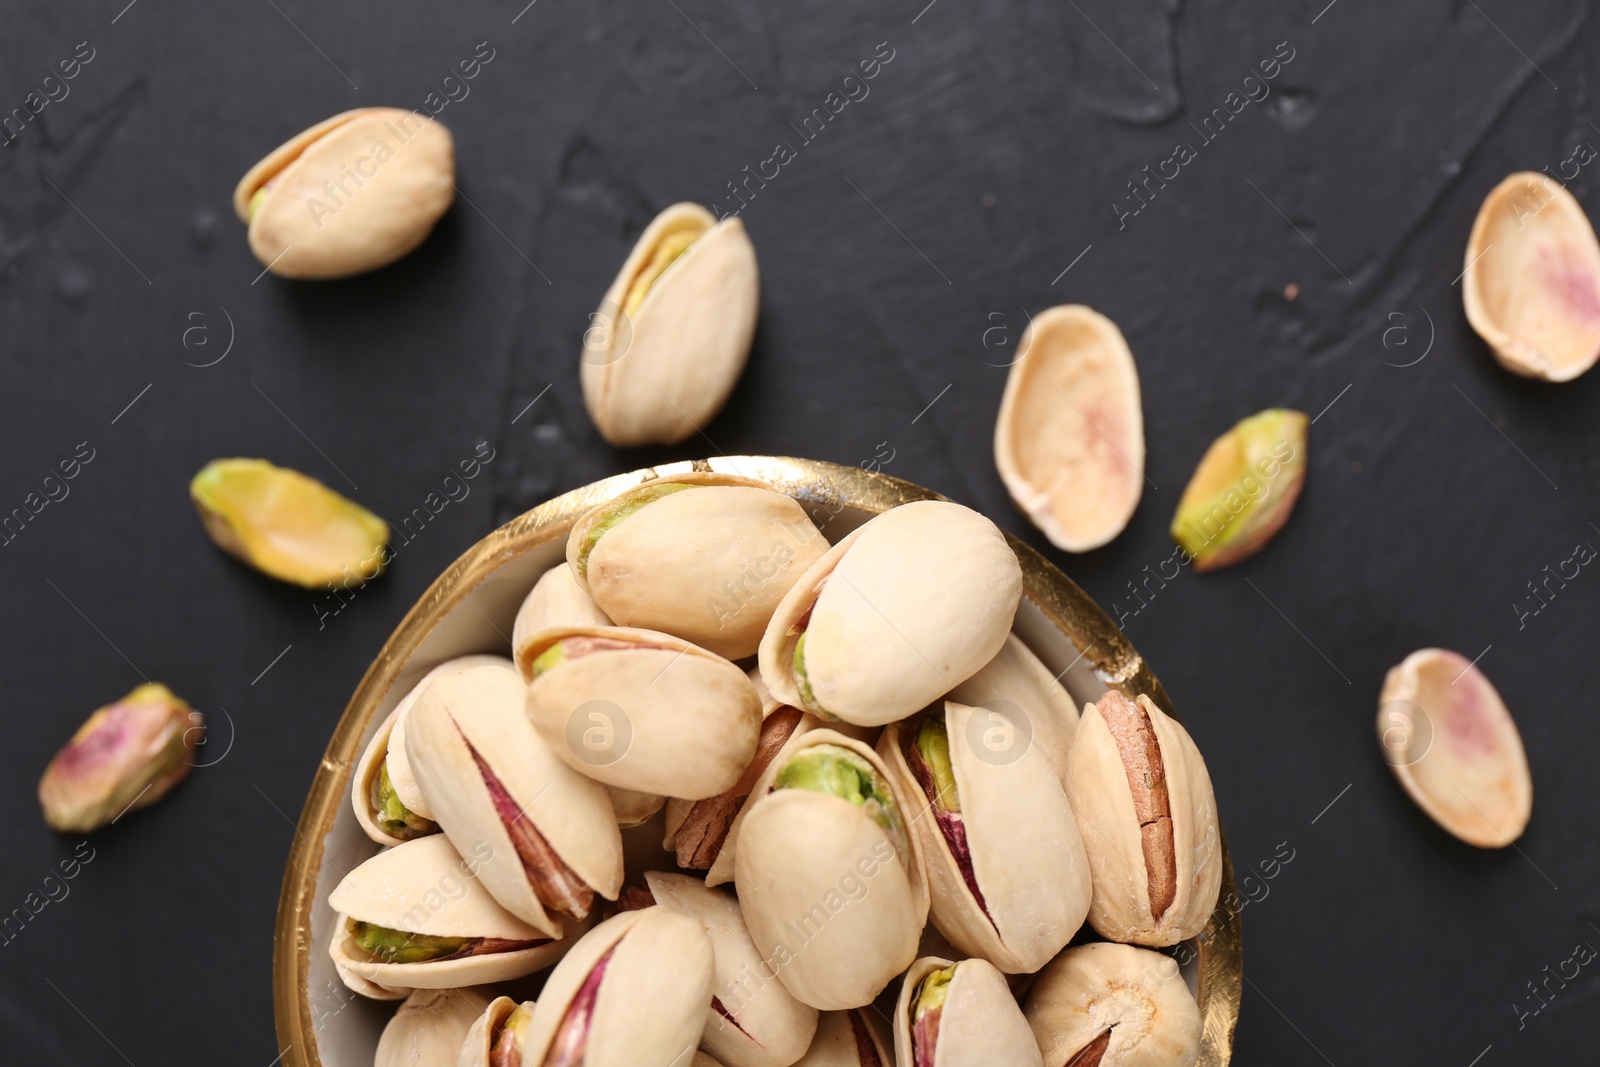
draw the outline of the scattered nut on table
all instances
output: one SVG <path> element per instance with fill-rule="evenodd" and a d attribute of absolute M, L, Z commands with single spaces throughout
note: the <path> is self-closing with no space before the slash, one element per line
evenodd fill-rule
<path fill-rule="evenodd" d="M 1211 571 L 1237 564 L 1261 551 L 1288 521 L 1304 484 L 1309 421 L 1303 413 L 1289 409 L 1270 409 L 1244 419 L 1214 441 L 1205 454 L 1182 495 L 1170 529 L 1172 538 L 1189 556 L 1197 573 Z"/>

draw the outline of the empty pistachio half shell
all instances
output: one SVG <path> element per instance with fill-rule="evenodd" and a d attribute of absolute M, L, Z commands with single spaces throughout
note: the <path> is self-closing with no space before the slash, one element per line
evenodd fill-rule
<path fill-rule="evenodd" d="M 1203 1017 L 1173 957 L 1129 945 L 1098 942 L 1067 949 L 1041 971 L 1027 997 L 1024 1010 L 1046 1067 L 1191 1067 L 1199 1061 Z"/>
<path fill-rule="evenodd" d="M 1197 573 L 1232 566 L 1259 552 L 1288 521 L 1305 481 L 1309 420 L 1305 414 L 1291 409 L 1269 409 L 1244 419 L 1214 441 L 1202 459 L 1183 494 L 1171 525 L 1170 534 L 1191 558 Z"/>
<path fill-rule="evenodd" d="M 895 1067 L 1042 1067 L 1040 1053 L 1026 1019 L 1000 970 L 981 958 L 956 962 L 935 956 L 917 959 L 904 975 L 894 1014 Z"/>

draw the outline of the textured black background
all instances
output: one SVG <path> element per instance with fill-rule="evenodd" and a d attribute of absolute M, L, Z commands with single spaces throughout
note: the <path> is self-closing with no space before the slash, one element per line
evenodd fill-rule
<path fill-rule="evenodd" d="M 1295 856 L 1244 910 L 1247 978 L 1236 1063 L 1495 1064 L 1592 1060 L 1598 969 L 1592 964 L 1538 1011 L 1527 986 L 1600 937 L 1594 840 L 1598 578 L 1585 572 L 1521 627 L 1513 603 L 1582 541 L 1598 545 L 1596 375 L 1560 387 L 1521 381 L 1497 368 L 1460 313 L 1461 250 L 1482 195 L 1510 171 L 1554 166 L 1600 136 L 1591 70 L 1600 39 L 1590 5 L 1552 0 L 1201 2 L 898 0 L 890 3 L 546 0 L 487 3 L 7 3 L 0 32 L 0 108 L 10 110 L 85 39 L 96 57 L 0 156 L 0 511 L 10 511 L 85 440 L 96 458 L 0 555 L 5 742 L 0 745 L 0 913 L 20 905 L 79 843 L 44 828 L 33 797 L 37 774 L 86 713 L 147 677 L 167 682 L 212 716 L 212 761 L 163 804 L 93 838 L 94 860 L 0 952 L 0 1058 L 8 1063 L 259 1064 L 275 1058 L 269 985 L 275 905 L 294 822 L 331 728 L 371 656 L 427 582 L 491 526 L 558 492 L 662 458 L 759 451 L 858 463 L 893 453 L 884 470 L 948 493 L 1047 548 L 1010 505 L 992 465 L 990 438 L 1007 362 L 1030 311 L 1084 301 L 1120 323 L 1140 364 L 1152 484 L 1127 532 L 1098 553 L 1050 556 L 1106 606 L 1137 607 L 1125 584 L 1170 554 L 1165 525 L 1204 446 L 1241 415 L 1278 404 L 1316 414 L 1306 491 L 1292 522 L 1264 554 L 1233 572 L 1180 578 L 1125 621 L 1206 752 L 1240 873 L 1288 846 Z M 743 212 L 763 267 L 763 313 L 751 364 L 724 414 L 681 449 L 624 453 L 605 447 L 585 418 L 575 372 L 584 323 L 644 222 L 677 199 L 712 203 L 783 140 L 799 153 Z M 484 40 L 496 57 L 440 117 L 455 134 L 463 196 L 422 250 L 389 270 L 336 284 L 261 279 L 228 202 L 238 176 L 285 137 L 353 105 L 418 106 Z M 488 472 L 401 551 L 393 570 L 319 630 L 312 596 L 254 575 L 208 545 L 186 501 L 187 478 L 213 456 L 258 455 L 305 470 L 391 518 L 410 512 L 481 439 L 498 450 Z M 1453 841 L 1410 805 L 1383 764 L 1373 725 L 1382 673 L 1414 648 L 1438 643 L 1477 656 L 1518 717 L 1538 787 L 1534 820 L 1518 848 L 1485 854 Z M 1161 159 L 1283 42 L 1294 54 L 1271 87 L 1120 231 L 1112 209 L 1128 179 Z M 791 129 L 883 41 L 895 57 L 812 144 Z M 1600 207 L 1591 166 L 1571 186 L 1591 210 Z"/>

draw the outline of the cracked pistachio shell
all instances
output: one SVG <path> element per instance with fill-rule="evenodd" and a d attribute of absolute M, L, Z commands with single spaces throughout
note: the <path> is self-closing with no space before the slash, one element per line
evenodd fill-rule
<path fill-rule="evenodd" d="M 371 982 L 340 964 L 335 963 L 336 973 L 346 987 L 362 996 L 378 1001 L 402 1001 L 415 991 L 409 988 L 384 986 Z"/>
<path fill-rule="evenodd" d="M 500 1067 L 491 1063 L 491 1057 L 502 1030 L 512 1015 L 519 1007 L 517 1002 L 506 996 L 495 997 L 473 1022 L 459 1048 L 459 1053 L 454 1061 L 455 1067 Z M 526 1001 L 519 1006 L 530 1014 L 535 1006 L 534 1001 Z M 522 1063 L 518 1056 L 517 1064 Z"/>
<path fill-rule="evenodd" d="M 948 693 L 948 699 L 974 707 L 1019 711 L 1026 716 L 1030 744 L 1039 748 L 1059 778 L 1064 780 L 1067 756 L 1079 718 L 1079 711 L 1074 701 L 1054 675 L 1016 634 L 1011 633 L 1000 650 L 982 669 Z"/>
<path fill-rule="evenodd" d="M 1518 375 L 1555 382 L 1569 381 L 1589 370 L 1600 356 L 1600 243 L 1582 206 L 1562 185 L 1541 173 L 1523 172 L 1510 175 L 1490 192 L 1479 210 L 1466 247 L 1463 296 L 1467 318 L 1504 368 Z"/>
<path fill-rule="evenodd" d="M 1269 409 L 1242 420 L 1215 441 L 1206 452 L 1184 492 L 1169 531 L 1174 540 L 1191 558 L 1196 572 L 1206 572 L 1233 565 L 1259 552 L 1289 520 L 1305 479 L 1309 420 L 1305 414 L 1291 409 Z"/>
<path fill-rule="evenodd" d="M 450 660 L 433 668 L 401 700 L 380 725 L 358 760 L 352 779 L 352 804 L 358 822 L 370 838 L 382 845 L 392 846 L 429 831 L 413 832 L 407 837 L 397 836 L 382 827 L 372 802 L 372 790 L 382 771 L 387 770 L 391 787 L 404 807 L 414 815 L 431 822 L 432 813 L 416 784 L 404 751 L 405 725 L 411 709 L 425 687 L 441 673 L 450 673 L 474 666 L 493 665 L 511 666 L 511 661 L 502 656 L 472 655 Z"/>
<path fill-rule="evenodd" d="M 793 1067 L 887 1067 L 893 1060 L 892 1051 L 867 1008 L 842 1011 L 825 1011 L 820 1014 L 817 1033 L 809 1049 Z"/>
<path fill-rule="evenodd" d="M 337 915 L 328 953 L 350 989 L 367 996 L 370 985 L 396 990 L 448 988 L 504 981 L 530 974 L 553 963 L 570 947 L 567 941 L 553 940 L 522 949 L 452 959 L 413 963 L 373 961 L 354 945 L 348 926 L 353 921 L 425 936 L 533 941 L 546 936 L 501 907 L 471 872 L 482 858 L 463 859 L 443 835 L 431 835 L 382 851 L 350 872 L 329 895 L 328 904 Z"/>
<path fill-rule="evenodd" d="M 478 989 L 426 989 L 413 992 L 386 1025 L 378 1043 L 373 1067 L 455 1067 L 459 1053 L 472 1026 L 489 1005 L 489 998 Z"/>
<path fill-rule="evenodd" d="M 1021 573 L 1015 554 L 996 525 L 974 510 L 946 501 L 917 501 L 881 513 L 840 541 L 810 568 L 780 603 L 763 637 L 759 657 L 761 674 L 772 694 L 782 702 L 861 726 L 879 726 L 915 713 L 979 671 L 1005 644 L 1021 594 Z M 797 646 L 802 637 L 807 701 L 796 671 Z"/>
<path fill-rule="evenodd" d="M 736 898 L 728 892 L 707 887 L 698 880 L 682 874 L 647 872 L 644 879 L 658 904 L 698 920 L 710 940 L 714 956 L 713 1005 L 707 1014 L 701 1044 L 727 1067 L 787 1067 L 800 1057 L 811 1043 L 817 1024 L 818 1011 L 794 998 L 781 983 L 762 976 L 762 957 L 750 936 Z"/>
<path fill-rule="evenodd" d="M 513 626 L 512 650 L 522 647 L 528 637 L 546 629 L 568 626 L 611 626 L 614 622 L 597 605 L 569 566 L 557 564 L 541 576 L 520 607 Z"/>
<path fill-rule="evenodd" d="M 1019 355 L 1010 368 L 995 429 L 994 447 L 996 466 L 1015 504 L 1055 545 L 1067 551 L 1084 552 L 1105 545 L 1124 529 L 1140 501 L 1144 479 L 1145 447 L 1139 379 L 1133 356 L 1117 325 L 1086 306 L 1072 305 L 1051 308 L 1032 319 L 1019 344 Z"/>
<path fill-rule="evenodd" d="M 453 138 L 443 124 L 407 109 L 362 108 L 338 114 L 292 138 L 250 169 L 235 189 L 233 203 L 237 216 L 248 225 L 248 241 L 256 258 L 281 278 L 331 279 L 362 273 L 392 263 L 420 245 L 453 200 L 455 171 Z"/>
<path fill-rule="evenodd" d="M 1030 973 L 1039 969 L 1062 949 L 1080 929 L 1089 910 L 1092 890 L 1089 864 L 1077 822 L 1057 774 L 1039 749 L 1019 739 L 1020 733 L 1004 716 L 949 701 L 943 704 L 957 804 L 982 905 L 973 894 L 925 792 L 907 759 L 923 716 L 889 725 L 879 740 L 877 750 L 908 807 L 906 818 L 919 842 L 928 874 L 933 923 L 963 954 L 981 957 L 1007 973 Z"/>
<path fill-rule="evenodd" d="M 523 1063 L 529 1067 L 544 1067 L 551 1045 L 576 996 L 598 964 L 605 961 L 588 1026 L 582 1067 L 682 1067 L 699 1043 L 712 993 L 714 961 L 711 945 L 698 921 L 660 906 L 622 913 L 596 926 L 579 941 L 552 972 L 538 1000 L 526 1038 Z"/>
<path fill-rule="evenodd" d="M 1099 942 L 1068 949 L 1041 971 L 1026 1000 L 1025 1014 L 1047 1067 L 1064 1067 L 1069 1064 L 1094 1064 L 1100 1067 L 1194 1067 L 1199 1058 L 1202 1029 L 1201 1013 L 1171 956 L 1127 945 Z"/>
<path fill-rule="evenodd" d="M 382 519 L 304 474 L 257 459 L 215 459 L 192 478 L 190 492 L 208 535 L 219 548 L 272 578 L 314 589 L 339 583 L 348 589 L 351 584 L 359 585 L 381 573 L 388 555 L 389 527 Z"/>
<path fill-rule="evenodd" d="M 1480 848 L 1501 848 L 1520 838 L 1532 814 L 1533 787 L 1528 763 L 1517 726 L 1495 687 L 1475 665 L 1454 651 L 1434 648 L 1416 651 L 1387 673 L 1380 697 L 1378 732 L 1388 763 L 1409 796 L 1439 825 L 1458 838 Z"/>
<path fill-rule="evenodd" d="M 37 795 L 47 824 L 57 831 L 87 833 L 116 820 L 126 811 L 146 807 L 161 799 L 188 775 L 193 765 L 193 753 L 204 737 L 204 718 L 163 684 L 147 683 L 137 687 L 119 701 L 95 710 L 51 761 L 38 784 Z"/>
<path fill-rule="evenodd" d="M 478 856 L 477 879 L 505 909 L 550 937 L 560 937 L 564 918 L 543 905 L 476 759 L 486 763 L 519 814 L 569 869 L 597 894 L 614 901 L 623 879 L 622 841 L 609 799 L 600 785 L 566 765 L 552 753 L 524 714 L 525 687 L 519 674 L 506 666 L 480 666 L 437 677 L 422 694 L 411 713 L 405 747 L 413 771 L 443 832 L 462 855 Z"/>
<path fill-rule="evenodd" d="M 569 658 L 533 677 L 526 693 L 526 714 L 552 751 L 574 769 L 606 785 L 656 795 L 695 799 L 713 796 L 733 785 L 754 753 L 761 721 L 760 700 L 745 674 L 727 660 L 669 634 L 625 627 L 564 627 L 537 633 L 518 654 L 525 678 L 533 674 L 533 663 L 554 645 L 572 639 L 623 643 L 637 648 L 606 648 Z"/>
<path fill-rule="evenodd" d="M 1135 703 L 1114 689 L 1085 709 L 1069 757 L 1067 791 L 1088 855 L 1094 887 L 1088 920 L 1100 934 L 1114 941 L 1166 947 L 1199 934 L 1216 906 L 1222 873 L 1221 842 L 1214 793 L 1204 761 L 1186 730 L 1141 694 Z M 1158 915 L 1152 896 L 1159 905 L 1163 897 L 1171 898 Z"/>
<path fill-rule="evenodd" d="M 650 481 L 592 509 L 575 524 L 567 546 L 568 563 L 600 608 L 617 624 L 668 632 L 732 660 L 755 655 L 770 617 L 787 591 L 828 549 L 828 543 L 794 499 L 752 479 L 714 473 L 694 473 Z"/>
<path fill-rule="evenodd" d="M 743 370 L 754 334 L 759 302 L 759 279 L 754 249 L 739 218 L 718 221 L 699 204 L 679 203 L 665 209 L 646 228 L 591 319 L 580 360 L 580 377 L 586 408 L 603 437 L 613 445 L 674 444 L 697 432 L 717 415 Z"/>
<path fill-rule="evenodd" d="M 1039 1048 L 1003 973 L 981 958 L 957 962 L 933 956 L 916 960 L 904 975 L 894 1014 L 895 1067 L 918 1067 L 912 1040 L 919 986 L 930 973 L 954 967 L 940 1012 L 935 1047 L 928 1067 L 1042 1067 Z"/>
<path fill-rule="evenodd" d="M 744 812 L 733 876 L 745 922 L 763 959 L 797 1000 L 825 1011 L 865 1006 L 914 960 L 929 906 L 927 878 L 915 834 L 906 834 L 902 847 L 896 836 L 850 800 L 805 788 L 773 789 L 780 770 L 816 744 L 845 748 L 869 764 L 894 801 L 902 833 L 910 808 L 876 754 L 868 746 L 829 729 L 810 730 L 782 761 L 774 761 L 758 782 Z"/>

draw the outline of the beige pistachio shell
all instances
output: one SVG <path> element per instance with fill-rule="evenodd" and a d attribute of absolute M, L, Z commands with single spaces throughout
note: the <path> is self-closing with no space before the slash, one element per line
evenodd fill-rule
<path fill-rule="evenodd" d="M 825 1011 L 820 1014 L 817 1033 L 810 1048 L 793 1067 L 888 1067 L 894 1056 L 873 1018 L 874 1010 L 862 1008 L 843 1011 Z"/>
<path fill-rule="evenodd" d="M 971 959 L 958 962 L 929 956 L 915 961 L 904 975 L 894 1014 L 895 1067 L 916 1067 L 912 1037 L 915 1007 L 921 982 L 932 972 L 955 967 L 940 1014 L 932 1067 L 1043 1067 L 1039 1051 L 1030 1028 L 1003 975 L 984 959 Z"/>
<path fill-rule="evenodd" d="M 1194 936 L 1204 928 L 1216 904 L 1221 882 L 1221 842 L 1214 793 L 1204 761 L 1186 730 L 1141 694 L 1135 703 L 1113 689 L 1095 705 L 1086 705 L 1069 757 L 1067 792 L 1080 828 L 1093 879 L 1093 897 L 1088 920 L 1105 937 L 1127 943 L 1165 947 Z M 1136 804 L 1130 773 L 1106 715 L 1131 748 L 1147 751 L 1144 744 L 1119 723 L 1140 721 L 1139 712 L 1148 718 L 1163 772 L 1168 817 L 1142 819 Z M 1171 902 L 1156 916 L 1151 897 L 1152 885 L 1170 886 Z M 1163 786 L 1146 776 L 1141 779 L 1141 792 L 1149 792 L 1152 804 L 1159 804 Z"/>
<path fill-rule="evenodd" d="M 512 650 L 523 646 L 528 637 L 546 629 L 569 626 L 609 626 L 614 623 L 597 605 L 569 566 L 558 564 L 543 574 L 523 602 L 514 621 L 512 635 Z"/>
<path fill-rule="evenodd" d="M 433 119 L 401 108 L 363 108 L 336 115 L 289 140 L 252 168 L 234 190 L 234 207 L 239 218 L 248 224 L 249 245 L 256 257 L 274 273 L 284 278 L 329 279 L 361 273 L 389 264 L 417 248 L 449 206 L 454 194 L 454 145 L 449 130 Z"/>
<path fill-rule="evenodd" d="M 335 970 L 344 985 L 349 989 L 367 998 L 379 1001 L 402 1001 L 416 990 L 401 987 L 393 988 L 379 985 L 369 981 L 336 962 Z"/>
<path fill-rule="evenodd" d="M 1011 716 L 1014 708 L 1025 715 L 1029 744 L 1040 749 L 1059 778 L 1064 780 L 1067 756 L 1079 719 L 1079 711 L 1074 701 L 1056 677 L 1016 634 L 1011 633 L 1000 650 L 982 669 L 948 693 L 948 699 L 971 706 L 1000 710 Z"/>
<path fill-rule="evenodd" d="M 1523 172 L 1510 175 L 1490 192 L 1479 210 L 1466 247 L 1463 296 L 1468 321 L 1493 351 L 1501 366 L 1519 375 L 1555 382 L 1569 381 L 1589 370 L 1600 356 L 1600 243 L 1582 206 L 1562 185 L 1541 173 Z"/>
<path fill-rule="evenodd" d="M 524 1065 L 543 1067 L 549 1048 L 573 1001 L 596 966 L 609 954 L 590 1019 L 583 1067 L 678 1067 L 689 1060 L 699 1041 L 712 994 L 713 950 L 698 921 L 661 906 L 618 914 L 590 931 L 550 974 L 530 1023 L 524 1048 Z"/>
<path fill-rule="evenodd" d="M 830 549 L 783 598 L 766 630 L 760 649 L 760 669 L 771 693 L 785 703 L 863 726 L 878 726 L 912 714 L 974 675 L 1001 649 L 1009 633 L 1021 593 L 1021 573 L 1016 557 L 998 527 L 974 510 L 946 501 L 919 501 L 898 506 L 870 520 Z M 796 648 L 808 610 L 809 619 L 804 628 L 804 663 L 811 701 L 805 699 L 796 676 Z"/>
<path fill-rule="evenodd" d="M 524 714 L 525 688 L 519 673 L 505 666 L 483 666 L 439 676 L 423 693 L 411 713 L 406 755 L 441 828 L 462 855 L 488 854 L 477 867 L 477 878 L 504 908 L 552 938 L 561 935 L 562 917 L 542 904 L 533 881 L 499 811 L 478 760 L 486 764 L 520 814 L 568 868 L 599 895 L 615 900 L 623 878 L 622 842 L 609 798 L 598 784 L 567 766 L 551 752 Z"/>
<path fill-rule="evenodd" d="M 974 896 L 907 757 L 922 717 L 889 725 L 876 747 L 908 808 L 906 818 L 919 842 L 928 873 L 933 923 L 964 954 L 982 957 L 1009 974 L 1035 972 L 1058 953 L 1080 929 L 1089 910 L 1092 893 L 1089 863 L 1074 814 L 1055 772 L 1038 748 L 1017 745 L 1017 732 L 1008 720 L 987 710 L 946 701 L 944 707 L 957 800 L 982 904 Z"/>
<path fill-rule="evenodd" d="M 601 609 L 617 624 L 669 632 L 732 660 L 755 655 L 768 622 L 784 595 L 830 546 L 794 499 L 751 480 L 728 475 L 710 475 L 691 480 L 656 479 L 596 507 L 576 523 L 568 541 L 567 560 Z M 673 483 L 693 486 L 649 499 Z"/>
<path fill-rule="evenodd" d="M 535 677 L 527 688 L 526 713 L 550 748 L 572 768 L 606 785 L 657 795 L 695 799 L 716 795 L 734 783 L 755 751 L 761 719 L 760 700 L 744 673 L 726 660 L 678 638 L 654 631 L 619 627 L 569 627 L 545 631 L 531 638 L 518 660 L 529 665 L 554 644 L 568 638 L 596 638 L 645 646 L 637 649 L 607 649 L 568 659 Z"/>
<path fill-rule="evenodd" d="M 1039 974 L 1026 1000 L 1025 1014 L 1047 1067 L 1085 1061 L 1105 1067 L 1193 1067 L 1199 1060 L 1203 1019 L 1174 959 L 1161 953 L 1128 945 L 1099 942 L 1066 950 Z"/>
<path fill-rule="evenodd" d="M 1055 545 L 1068 551 L 1083 552 L 1105 545 L 1124 529 L 1140 501 L 1144 479 L 1145 447 L 1139 379 L 1133 356 L 1117 325 L 1088 307 L 1072 305 L 1051 308 L 1032 319 L 1019 345 L 1019 358 L 1011 365 L 995 429 L 994 447 L 996 466 L 1014 502 Z"/>
<path fill-rule="evenodd" d="M 413 992 L 386 1025 L 377 1045 L 374 1067 L 453 1067 L 470 1030 L 489 1005 L 489 998 L 478 989 L 426 989 Z"/>
<path fill-rule="evenodd" d="M 580 376 L 586 407 L 600 433 L 613 445 L 674 444 L 701 430 L 719 412 L 743 370 L 755 329 L 759 299 L 759 279 L 754 249 L 739 218 L 718 221 L 701 206 L 682 202 L 666 209 L 647 227 L 605 295 L 584 336 Z M 693 240 L 676 258 L 669 258 L 684 240 Z"/>
<path fill-rule="evenodd" d="M 519 1005 L 509 997 L 499 996 L 491 1001 L 484 1010 L 473 1022 L 460 1046 L 455 1063 L 457 1067 L 491 1067 L 491 1055 L 501 1029 Z M 530 1012 L 534 1003 L 530 1001 L 527 1006 Z"/>
<path fill-rule="evenodd" d="M 869 762 L 894 796 L 902 828 L 910 808 L 875 752 L 863 744 L 829 729 L 811 729 L 782 761 L 774 761 L 757 784 L 746 807 L 737 848 L 734 877 L 742 912 L 754 943 L 790 993 L 804 1003 L 825 1011 L 866 1005 L 912 962 L 929 907 L 927 878 L 916 836 L 908 831 L 902 852 L 891 834 L 847 799 L 799 788 L 772 789 L 778 773 L 789 760 L 815 744 L 847 748 Z"/>
<path fill-rule="evenodd" d="M 659 795 L 614 787 L 602 786 L 610 800 L 618 826 L 625 829 L 641 825 L 646 822 L 666 805 L 667 799 Z"/>
<path fill-rule="evenodd" d="M 1533 797 L 1531 774 L 1518 729 L 1497 690 L 1476 665 L 1454 651 L 1433 648 L 1416 651 L 1387 673 L 1380 697 L 1378 732 L 1388 762 L 1406 792 L 1436 823 L 1461 840 L 1481 848 L 1501 848 L 1520 838 L 1531 816 Z"/>
<path fill-rule="evenodd" d="M 713 1005 L 707 1014 L 701 1044 L 727 1067 L 788 1067 L 806 1051 L 816 1030 L 818 1010 L 795 999 L 780 982 L 775 981 L 748 932 L 738 902 L 731 893 L 710 888 L 688 875 L 647 871 L 644 878 L 658 904 L 698 920 L 710 940 L 714 956 Z"/>

